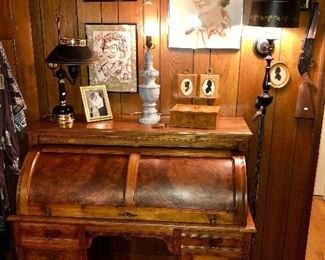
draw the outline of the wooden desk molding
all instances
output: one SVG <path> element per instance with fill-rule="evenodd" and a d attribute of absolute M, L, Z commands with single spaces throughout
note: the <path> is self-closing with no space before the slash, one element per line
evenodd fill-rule
<path fill-rule="evenodd" d="M 168 127 L 168 117 L 163 119 L 167 126 L 160 128 L 139 124 L 133 119 L 125 117 L 98 123 L 75 123 L 69 128 L 62 128 L 58 125 L 46 122 L 36 123 L 28 129 L 29 151 L 25 159 L 17 190 L 17 214 L 10 216 L 9 220 L 13 222 L 18 259 L 87 259 L 87 250 L 96 236 L 109 235 L 122 235 L 163 239 L 175 259 L 182 259 L 187 255 L 212 255 L 240 259 L 249 259 L 250 247 L 252 234 L 256 231 L 247 204 L 246 172 L 245 157 L 248 142 L 252 134 L 243 119 L 238 117 L 218 117 L 216 130 L 206 130 Z"/>

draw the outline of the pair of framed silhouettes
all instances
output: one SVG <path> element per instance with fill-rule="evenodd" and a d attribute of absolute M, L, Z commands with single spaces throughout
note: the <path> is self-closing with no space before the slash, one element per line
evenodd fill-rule
<path fill-rule="evenodd" d="M 201 75 L 193 74 L 178 74 L 177 79 L 178 77 L 178 89 L 177 94 L 178 98 L 197 98 L 216 99 L 218 95 L 219 75 L 215 74 L 199 74 Z"/>

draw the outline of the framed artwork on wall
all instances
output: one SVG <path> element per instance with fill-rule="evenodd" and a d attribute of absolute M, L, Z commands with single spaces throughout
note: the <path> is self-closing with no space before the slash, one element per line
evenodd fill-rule
<path fill-rule="evenodd" d="M 169 0 L 169 21 L 168 44 L 169 48 L 183 48 L 198 49 L 202 48 L 215 49 L 239 49 L 241 40 L 243 12 L 243 0 L 203 0 Z"/>
<path fill-rule="evenodd" d="M 112 119 L 113 117 L 111 109 L 110 104 L 105 85 L 99 85 L 95 86 L 81 86 L 80 89 L 85 113 L 87 122 L 91 122 L 105 120 Z"/>
<path fill-rule="evenodd" d="M 100 61 L 93 65 L 89 65 L 89 81 L 90 85 L 106 85 L 107 91 L 114 92 L 137 92 L 138 79 L 137 74 L 137 29 L 136 24 L 86 24 L 86 34 L 89 47 L 95 52 Z"/>

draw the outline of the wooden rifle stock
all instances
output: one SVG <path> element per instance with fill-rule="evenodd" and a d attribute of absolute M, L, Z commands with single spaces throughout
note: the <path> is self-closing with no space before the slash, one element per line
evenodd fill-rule
<path fill-rule="evenodd" d="M 295 112 L 295 118 L 298 119 L 314 119 L 314 110 L 312 97 L 311 93 L 311 89 L 313 86 L 313 84 L 309 77 L 308 73 L 307 72 L 301 75 L 301 83 L 299 87 L 297 100 Z"/>

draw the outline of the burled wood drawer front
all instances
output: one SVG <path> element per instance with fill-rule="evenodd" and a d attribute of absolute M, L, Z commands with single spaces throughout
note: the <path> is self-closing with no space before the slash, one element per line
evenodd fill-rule
<path fill-rule="evenodd" d="M 20 226 L 21 238 L 21 242 L 23 246 L 31 247 L 48 248 L 58 248 L 62 247 L 62 245 L 66 248 L 74 249 L 78 248 L 79 244 L 79 227 L 72 225 L 50 224 L 26 223 L 21 223 Z"/>
<path fill-rule="evenodd" d="M 23 237 L 45 238 L 49 240 L 52 239 L 56 238 L 65 239 L 74 239 L 78 238 L 78 230 L 79 230 L 78 226 L 69 225 L 55 224 L 49 224 L 27 223 L 21 223 L 20 227 L 21 233 Z"/>
<path fill-rule="evenodd" d="M 216 233 L 212 234 L 198 233 L 193 233 L 183 232 L 181 239 L 180 248 L 181 254 L 192 254 L 190 255 L 202 254 L 218 256 L 226 256 L 232 258 L 244 258 L 248 256 L 249 251 L 245 250 L 247 241 L 245 234 L 237 233 Z"/>
<path fill-rule="evenodd" d="M 28 249 L 24 249 L 24 260 L 75 260 L 80 259 L 80 255 L 78 251 L 67 251 L 47 250 L 38 250 Z"/>

